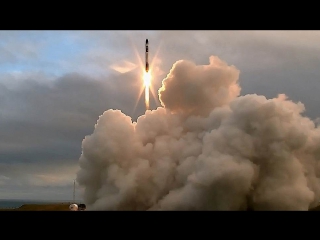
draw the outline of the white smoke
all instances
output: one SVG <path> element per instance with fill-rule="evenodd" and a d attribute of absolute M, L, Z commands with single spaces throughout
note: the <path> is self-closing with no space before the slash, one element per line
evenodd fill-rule
<path fill-rule="evenodd" d="M 212 55 L 209 65 L 198 66 L 188 61 L 179 61 L 175 63 L 159 90 L 159 97 L 163 107 L 148 111 L 134 122 L 119 110 L 107 110 L 99 119 L 92 135 L 85 137 L 82 145 L 83 151 L 79 161 L 80 169 L 77 176 L 78 183 L 84 187 L 84 199 L 88 210 L 274 210 L 306 210 L 317 205 L 320 198 L 320 131 L 311 120 L 301 115 L 304 110 L 303 104 L 289 101 L 284 94 L 272 99 L 254 94 L 239 97 L 240 89 L 238 84 L 239 70 Z"/>

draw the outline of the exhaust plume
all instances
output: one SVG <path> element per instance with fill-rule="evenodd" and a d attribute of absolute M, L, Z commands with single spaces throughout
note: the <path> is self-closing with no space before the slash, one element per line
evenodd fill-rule
<path fill-rule="evenodd" d="M 159 98 L 163 107 L 148 111 L 134 122 L 119 110 L 108 110 L 101 115 L 92 134 L 84 139 L 82 145 L 82 154 L 79 160 L 80 169 L 77 176 L 77 181 L 84 189 L 84 199 L 88 210 L 263 210 L 306 210 L 317 205 L 320 198 L 320 129 L 308 118 L 301 115 L 304 110 L 304 104 L 291 102 L 284 94 L 272 99 L 254 94 L 239 96 L 241 88 L 238 83 L 240 71 L 234 67 L 211 55 L 209 65 L 199 66 L 191 62 L 182 60 L 175 63 L 159 89 Z"/>

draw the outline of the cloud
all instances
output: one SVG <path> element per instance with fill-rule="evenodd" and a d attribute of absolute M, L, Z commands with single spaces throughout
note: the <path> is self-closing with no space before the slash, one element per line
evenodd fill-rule
<path fill-rule="evenodd" d="M 89 77 L 81 74 L 71 73 L 55 79 L 50 82 L 42 81 L 42 75 L 35 74 L 32 78 L 23 79 L 21 75 L 11 75 L 12 79 L 21 78 L 21 82 L 13 87 L 7 87 L 4 83 L 0 89 L 1 109 L 0 118 L 1 122 L 0 129 L 2 138 L 0 140 L 0 175 L 3 174 L 11 179 L 17 179 L 10 184 L 2 185 L 2 190 L 9 194 L 19 194 L 20 184 L 24 185 L 25 189 L 31 189 L 28 196 L 33 192 L 35 198 L 46 192 L 38 190 L 44 185 L 53 187 L 66 186 L 75 178 L 77 161 L 81 153 L 81 142 L 85 136 L 91 132 L 100 114 L 109 108 L 121 108 L 128 114 L 139 116 L 144 110 L 144 105 L 138 105 L 133 112 L 139 89 L 139 72 L 134 71 L 121 75 L 117 74 L 110 80 Z M 61 190 L 61 197 L 66 194 L 66 190 Z M 25 191 L 21 191 L 22 196 Z"/>
<path fill-rule="evenodd" d="M 14 63 L 16 64 L 21 61 L 33 59 L 38 59 L 39 55 L 39 51 L 43 45 L 40 40 L 36 45 L 32 37 L 32 32 L 30 32 L 29 38 L 25 39 L 20 38 L 22 32 L 16 31 L 1 31 L 0 36 L 1 37 L 0 44 L 0 64 Z M 22 43 L 23 40 L 23 45 Z"/>
<path fill-rule="evenodd" d="M 319 171 L 319 162 L 320 131 L 310 119 L 301 115 L 306 108 L 301 102 L 295 103 L 282 94 L 274 98 L 267 98 L 263 95 L 251 94 L 239 96 L 240 87 L 238 82 L 239 70 L 233 66 L 228 65 L 217 57 L 212 55 L 209 65 L 197 65 L 193 62 L 181 60 L 176 62 L 163 82 L 159 94 L 160 100 L 164 106 L 147 112 L 139 117 L 136 122 L 119 110 L 107 110 L 100 116 L 92 134 L 85 137 L 82 144 L 82 154 L 79 161 L 80 169 L 77 174 L 77 181 L 84 189 L 84 200 L 90 210 L 244 210 L 248 209 L 261 210 L 307 210 L 318 203 L 320 198 Z"/>
<path fill-rule="evenodd" d="M 173 67 L 168 76 L 164 79 L 162 87 L 159 90 L 159 97 L 163 106 L 173 112 L 177 112 L 193 114 L 202 114 L 206 115 L 214 108 L 228 103 L 233 99 L 240 94 L 240 88 L 237 83 L 239 76 L 239 70 L 233 66 L 229 66 L 218 58 L 214 56 L 210 56 L 210 64 L 206 66 L 196 66 L 193 62 L 185 61 L 178 61 Z"/>

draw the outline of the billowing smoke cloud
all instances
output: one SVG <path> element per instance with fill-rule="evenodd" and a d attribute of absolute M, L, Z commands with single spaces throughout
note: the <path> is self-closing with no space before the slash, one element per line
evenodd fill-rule
<path fill-rule="evenodd" d="M 85 137 L 82 145 L 83 151 L 79 161 L 80 169 L 77 176 L 78 183 L 84 187 L 84 198 L 89 210 L 279 210 L 306 210 L 317 205 L 320 198 L 320 131 L 311 120 L 301 115 L 304 110 L 304 104 L 291 102 L 284 94 L 272 99 L 254 94 L 239 96 L 240 88 L 238 84 L 239 70 L 212 55 L 209 65 L 198 66 L 188 61 L 179 61 L 175 63 L 159 90 L 159 95 L 162 106 L 141 116 L 134 122 L 119 110 L 107 110 L 99 119 L 92 135 Z"/>

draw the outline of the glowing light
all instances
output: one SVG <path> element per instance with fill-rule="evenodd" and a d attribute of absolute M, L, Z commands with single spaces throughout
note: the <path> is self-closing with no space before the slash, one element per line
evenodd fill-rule
<path fill-rule="evenodd" d="M 149 88 L 151 85 L 151 73 L 149 72 L 145 72 L 144 75 L 143 79 L 144 81 L 144 86 Z"/>
<path fill-rule="evenodd" d="M 147 73 L 145 70 L 145 63 L 140 56 L 138 51 L 135 45 L 133 45 L 133 49 L 138 60 L 139 64 L 142 74 L 142 78 L 143 82 L 141 85 L 140 91 L 134 107 L 133 112 L 134 113 L 138 104 L 138 102 L 141 98 L 144 89 L 145 91 L 145 103 L 147 111 L 149 108 L 149 94 L 151 91 L 151 94 L 156 103 L 158 103 L 157 94 L 155 90 L 154 91 L 153 86 L 151 83 L 151 79 L 152 79 L 151 74 L 155 63 L 154 60 L 157 59 L 158 54 L 160 47 L 160 45 L 158 48 L 153 59 L 150 64 L 149 70 Z"/>
<path fill-rule="evenodd" d="M 143 81 L 144 81 L 145 93 L 145 100 L 146 110 L 150 109 L 149 108 L 149 91 L 151 84 L 151 72 L 144 72 Z"/>

